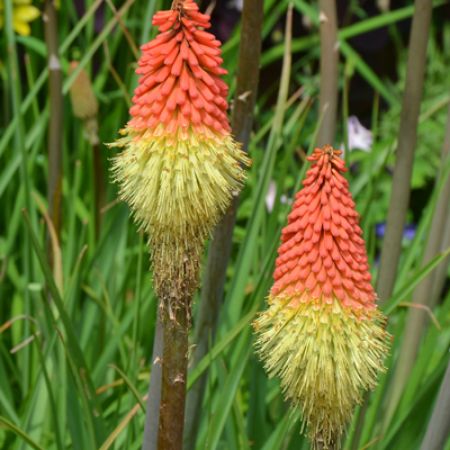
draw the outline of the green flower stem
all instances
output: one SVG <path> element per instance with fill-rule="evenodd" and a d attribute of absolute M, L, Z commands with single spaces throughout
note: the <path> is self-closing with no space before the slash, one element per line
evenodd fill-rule
<path fill-rule="evenodd" d="M 182 299 L 187 308 L 180 307 L 171 312 L 166 308 L 162 308 L 163 340 L 164 344 L 163 349 L 162 380 L 159 419 L 158 442 L 158 450 L 181 450 L 183 446 L 183 436 L 188 357 L 189 313 L 188 309 L 192 299 Z"/>

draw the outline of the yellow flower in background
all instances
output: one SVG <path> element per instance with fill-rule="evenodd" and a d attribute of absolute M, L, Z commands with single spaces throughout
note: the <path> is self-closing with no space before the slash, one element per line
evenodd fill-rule
<path fill-rule="evenodd" d="M 32 0 L 13 0 L 13 27 L 16 32 L 22 36 L 26 36 L 30 35 L 31 29 L 29 23 L 36 19 L 41 14 L 38 8 L 32 5 Z M 0 28 L 3 28 L 4 24 L 4 0 L 0 0 Z"/>

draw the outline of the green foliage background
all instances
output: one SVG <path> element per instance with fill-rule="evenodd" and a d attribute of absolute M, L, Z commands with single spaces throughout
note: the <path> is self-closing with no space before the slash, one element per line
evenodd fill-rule
<path fill-rule="evenodd" d="M 149 39 L 153 11 L 169 5 L 161 0 L 116 2 L 117 8 L 127 5 L 119 26 L 111 2 L 105 2 L 105 25 L 98 35 L 94 30 L 94 13 L 101 1 L 86 1 L 88 11 L 80 21 L 71 2 L 63 2 L 59 11 L 59 31 L 64 77 L 63 227 L 55 276 L 47 263 L 45 212 L 48 169 L 46 137 L 49 114 L 45 42 L 42 23 L 34 22 L 30 37 L 15 36 L 13 46 L 2 33 L 0 64 L 2 98 L 0 159 L 0 448 L 15 450 L 31 449 L 140 449 L 145 405 L 156 310 L 144 237 L 137 233 L 126 206 L 116 202 L 116 187 L 109 182 L 100 238 L 95 237 L 92 150 L 84 136 L 82 123 L 74 117 L 67 94 L 77 73 L 68 76 L 69 60 L 80 59 L 80 67 L 94 74 L 93 84 L 99 103 L 99 140 L 110 143 L 127 120 L 129 101 L 135 82 L 135 47 Z M 291 199 L 303 176 L 305 155 L 312 147 L 317 126 L 318 77 L 312 68 L 318 65 L 317 4 L 294 0 L 294 8 L 313 22 L 311 35 L 293 39 L 292 52 L 302 52 L 281 84 L 289 85 L 289 99 L 280 98 L 274 108 L 266 92 L 260 92 L 249 152 L 254 162 L 240 204 L 224 302 L 219 314 L 219 329 L 212 350 L 198 366 L 190 369 L 189 387 L 206 370 L 209 375 L 197 444 L 198 449 L 308 449 L 308 443 L 300 433 L 298 415 L 291 413 L 281 397 L 277 380 L 268 380 L 254 354 L 250 324 L 257 310 L 262 309 L 269 287 L 278 240 L 289 206 L 280 201 L 282 194 Z M 341 30 L 341 89 L 357 72 L 367 80 L 379 99 L 388 99 L 389 109 L 380 111 L 375 101 L 372 122 L 374 144 L 371 152 L 346 152 L 349 163 L 358 163 L 358 170 L 348 172 L 348 177 L 359 210 L 375 277 L 377 268 L 375 260 L 380 244 L 375 235 L 375 224 L 385 220 L 392 178 L 387 168 L 392 166 L 400 113 L 406 49 L 399 48 L 399 82 L 395 85 L 379 78 L 349 44 L 349 38 L 413 15 L 411 6 L 371 18 L 361 17 L 360 21 Z M 417 449 L 420 445 L 449 356 L 450 330 L 450 293 L 432 311 L 440 327 L 430 322 L 415 365 L 395 414 L 387 424 L 384 413 L 390 400 L 391 370 L 381 377 L 379 387 L 371 394 L 364 420 L 359 426 L 357 410 L 345 441 L 345 449 Z M 447 26 L 443 48 L 438 48 L 433 30 L 412 188 L 432 186 L 437 174 L 450 94 L 448 73 L 450 44 Z M 420 267 L 438 188 L 434 189 L 423 209 L 414 239 L 405 243 L 394 295 L 382 308 L 389 316 L 389 331 L 394 337 L 388 367 L 395 367 L 407 308 L 414 286 L 444 257 L 438 256 L 430 266 Z M 265 0 L 263 34 L 276 40 L 263 54 L 262 65 L 282 59 L 287 37 L 273 28 L 285 17 L 288 1 Z M 239 40 L 239 25 L 222 50 L 233 93 Z M 273 212 L 265 208 L 266 189 L 272 180 L 278 188 Z M 338 119 L 342 133 L 335 143 L 344 142 L 346 117 L 345 101 Z M 14 64 L 20 64 L 22 79 L 12 78 Z M 352 442 L 356 427 L 362 432 L 359 444 Z M 112 151 L 104 149 L 105 173 Z M 281 88 L 277 82 L 271 88 L 274 94 Z"/>

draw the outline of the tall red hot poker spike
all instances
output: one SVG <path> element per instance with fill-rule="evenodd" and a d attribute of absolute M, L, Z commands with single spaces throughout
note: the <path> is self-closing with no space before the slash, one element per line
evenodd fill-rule
<path fill-rule="evenodd" d="M 387 353 L 389 337 L 385 330 L 385 318 L 375 305 L 376 295 L 370 283 L 371 279 L 364 242 L 355 205 L 348 188 L 348 183 L 342 174 L 346 169 L 339 150 L 326 146 L 316 149 L 308 159 L 314 164 L 308 171 L 301 190 L 297 193 L 292 210 L 288 217 L 288 225 L 283 229 L 274 276 L 274 283 L 268 299 L 269 307 L 255 322 L 258 351 L 269 374 L 279 376 L 284 394 L 297 407 L 301 409 L 308 434 L 313 443 L 321 442 L 324 448 L 336 448 L 355 407 L 361 400 L 363 391 L 375 387 L 378 373 L 384 370 L 383 360 Z"/>
<path fill-rule="evenodd" d="M 130 206 L 138 223 L 148 233 L 154 268 L 154 287 L 161 298 L 177 290 L 193 292 L 197 284 L 200 256 L 206 238 L 230 203 L 232 197 L 241 189 L 245 176 L 243 167 L 250 162 L 230 133 L 230 128 L 226 112 L 228 87 L 221 77 L 226 72 L 222 67 L 220 43 L 212 34 L 206 31 L 210 26 L 210 17 L 199 12 L 197 4 L 189 0 L 176 0 L 170 10 L 156 13 L 152 22 L 160 30 L 155 39 L 142 46 L 142 55 L 138 62 L 139 83 L 134 94 L 130 120 L 122 132 L 123 137 L 112 144 L 124 149 L 114 160 L 114 175 L 120 187 L 120 195 Z"/>

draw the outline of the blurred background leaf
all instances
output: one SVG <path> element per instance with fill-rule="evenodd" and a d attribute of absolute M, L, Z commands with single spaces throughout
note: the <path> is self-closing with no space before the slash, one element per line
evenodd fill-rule
<path fill-rule="evenodd" d="M 22 35 L 3 19 L 0 40 L 0 203 L 0 448 L 19 450 L 29 448 L 90 450 L 95 448 L 140 449 L 145 417 L 139 405 L 147 390 L 156 316 L 156 300 L 152 290 L 145 238 L 137 233 L 126 206 L 117 202 L 116 185 L 106 182 L 100 230 L 96 233 L 95 185 L 99 178 L 91 143 L 86 137 L 85 123 L 74 115 L 69 96 L 70 87 L 81 70 L 86 71 L 98 102 L 98 135 L 100 142 L 112 142 L 127 119 L 129 103 L 135 84 L 136 48 L 155 34 L 150 22 L 154 10 L 170 7 L 169 1 L 130 2 L 89 1 L 62 2 L 57 10 L 59 47 L 64 77 L 62 223 L 60 239 L 62 286 L 58 294 L 54 268 L 45 264 L 47 226 L 42 212 L 48 211 L 46 196 L 48 171 L 47 130 L 49 117 L 48 74 L 43 22 L 38 18 L 30 22 L 30 35 Z M 259 91 L 249 152 L 254 162 L 240 203 L 217 334 L 207 355 L 191 370 L 190 383 L 205 370 L 208 374 L 197 441 L 197 448 L 226 449 L 308 449 L 297 418 L 283 401 L 277 380 L 268 380 L 253 352 L 250 324 L 268 292 L 281 227 L 306 167 L 304 163 L 318 128 L 319 59 L 318 4 L 294 0 L 291 72 L 284 80 L 285 96 L 279 97 L 286 38 L 284 30 L 288 1 L 264 1 L 263 49 Z M 356 2 L 337 1 L 340 46 L 338 119 L 336 145 L 347 149 L 348 179 L 360 213 L 373 274 L 377 271 L 389 199 L 404 80 L 412 2 L 390 2 L 391 11 Z M 436 184 L 450 95 L 448 71 L 450 50 L 450 10 L 436 2 L 434 11 L 412 184 L 412 195 L 393 301 L 386 304 L 393 347 L 388 366 L 395 365 L 411 297 L 411 285 L 431 268 L 420 266 L 438 189 Z M 358 410 L 344 443 L 345 448 L 419 449 L 449 360 L 450 328 L 450 296 L 447 270 L 447 280 L 427 326 L 416 361 L 396 412 L 382 435 L 381 428 L 393 374 L 388 371 L 370 396 L 358 443 L 353 442 Z M 229 71 L 230 99 L 234 92 L 240 25 L 240 2 L 220 2 L 212 10 L 213 30 L 224 43 L 224 65 Z M 356 117 L 362 127 L 371 132 L 371 144 L 366 148 L 349 147 L 349 117 Z M 101 174 L 107 182 L 111 151 L 101 146 Z M 13 6 L 15 2 L 3 0 L 0 13 Z M 77 69 L 68 74 L 71 61 L 78 61 Z M 30 3 L 40 9 L 40 1 Z"/>

